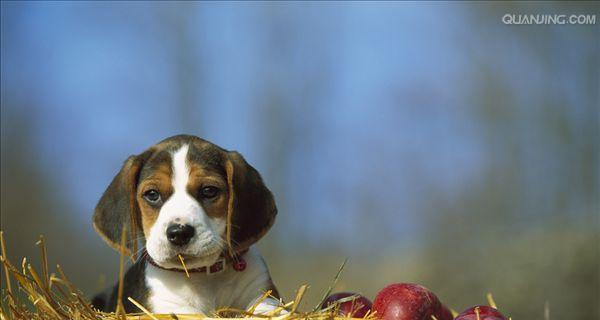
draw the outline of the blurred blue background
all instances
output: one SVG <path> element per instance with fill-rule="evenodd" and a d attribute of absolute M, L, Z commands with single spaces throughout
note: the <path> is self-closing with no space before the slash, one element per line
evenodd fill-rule
<path fill-rule="evenodd" d="M 557 319 L 589 319 L 600 316 L 599 161 L 599 25 L 504 25 L 501 18 L 506 13 L 597 14 L 599 7 L 592 3 L 350 3 L 84 2 L 1 2 L 2 225 L 12 258 L 37 256 L 36 236 L 45 234 L 53 261 L 60 262 L 72 279 L 89 295 L 116 279 L 118 258 L 93 232 L 90 218 L 97 200 L 128 155 L 138 153 L 167 136 L 183 133 L 198 135 L 225 148 L 238 150 L 259 170 L 276 197 L 280 213 L 276 225 L 261 245 L 280 291 L 289 299 L 300 284 L 310 283 L 314 303 L 331 281 L 344 257 L 351 258 L 338 289 L 360 291 L 372 297 L 388 282 L 417 282 L 428 286 L 456 311 L 482 302 L 489 291 L 514 319 L 542 319 L 545 303 Z"/>

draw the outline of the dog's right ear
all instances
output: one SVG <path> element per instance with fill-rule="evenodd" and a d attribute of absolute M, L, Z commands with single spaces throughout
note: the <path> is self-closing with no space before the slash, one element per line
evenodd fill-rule
<path fill-rule="evenodd" d="M 131 256 L 137 252 L 138 233 L 142 235 L 140 223 L 140 212 L 136 197 L 138 181 L 140 172 L 144 164 L 153 152 L 151 149 L 139 155 L 135 156 L 130 156 L 125 162 L 119 173 L 115 176 L 97 204 L 93 217 L 93 225 L 95 229 L 103 239 L 114 249 L 118 251 L 121 245 L 121 236 L 124 229 L 126 233 L 126 238 L 124 250 L 125 254 Z"/>

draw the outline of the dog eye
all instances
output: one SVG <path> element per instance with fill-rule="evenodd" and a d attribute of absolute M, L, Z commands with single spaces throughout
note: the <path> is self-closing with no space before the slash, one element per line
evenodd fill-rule
<path fill-rule="evenodd" d="M 219 189 L 217 187 L 211 186 L 206 186 L 202 188 L 200 192 L 202 197 L 208 199 L 213 198 L 219 193 Z"/>
<path fill-rule="evenodd" d="M 160 201 L 161 197 L 159 192 L 156 190 L 152 189 L 145 192 L 144 192 L 143 196 L 148 202 L 152 204 L 156 204 Z"/>

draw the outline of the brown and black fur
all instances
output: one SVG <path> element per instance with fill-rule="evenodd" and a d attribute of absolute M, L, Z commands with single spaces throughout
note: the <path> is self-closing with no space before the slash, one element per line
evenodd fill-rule
<path fill-rule="evenodd" d="M 126 298 L 131 297 L 136 301 L 146 306 L 146 302 L 148 291 L 145 281 L 145 269 L 147 261 L 141 257 L 138 261 L 129 268 L 124 276 L 123 287 L 123 298 L 122 300 L 125 312 L 130 313 L 139 312 L 139 308 L 138 308 Z M 115 286 L 93 297 L 91 301 L 92 306 L 97 309 L 102 311 L 109 312 L 115 311 L 117 307 L 118 295 L 118 285 Z"/>

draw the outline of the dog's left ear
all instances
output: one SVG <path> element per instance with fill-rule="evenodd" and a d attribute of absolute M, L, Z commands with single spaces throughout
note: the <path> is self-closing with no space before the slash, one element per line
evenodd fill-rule
<path fill-rule="evenodd" d="M 230 246 L 230 255 L 246 249 L 265 235 L 274 222 L 277 211 L 275 201 L 271 192 L 265 185 L 258 171 L 248 164 L 240 154 L 234 151 L 227 153 L 225 164 L 227 176 L 229 193 L 227 223 L 227 239 Z"/>
<path fill-rule="evenodd" d="M 118 251 L 121 245 L 121 236 L 124 229 L 126 233 L 126 237 L 124 251 L 125 254 L 131 256 L 137 252 L 137 248 L 138 234 L 142 234 L 140 222 L 140 212 L 136 197 L 138 180 L 140 171 L 146 161 L 152 153 L 151 149 L 139 155 L 130 156 L 125 162 L 119 173 L 115 176 L 97 204 L 93 217 L 93 225 L 95 229 L 103 239 L 114 249 Z"/>

